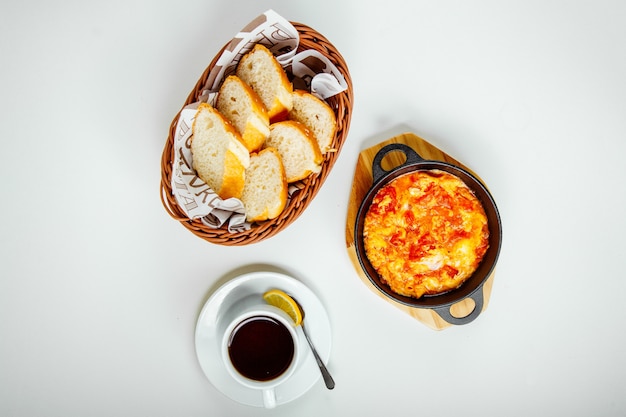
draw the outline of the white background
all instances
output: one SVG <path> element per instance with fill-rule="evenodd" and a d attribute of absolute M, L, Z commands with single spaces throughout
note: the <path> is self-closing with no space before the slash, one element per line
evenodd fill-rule
<path fill-rule="evenodd" d="M 488 416 L 517 415 L 626 416 L 626 280 L 624 274 L 626 118 L 626 3 L 619 1 L 314 1 L 24 1 L 0 5 L 0 123 L 2 196 L 0 210 L 0 416 L 326 416 L 359 415 Z M 168 216 L 159 200 L 160 160 L 169 125 L 195 83 L 217 51 L 250 20 L 271 7 L 289 20 L 305 23 L 326 36 L 346 58 L 354 85 L 354 112 L 348 139 L 333 171 L 315 200 L 298 220 L 274 238 L 250 246 L 226 247 L 202 241 Z M 363 149 L 406 130 L 418 134 L 475 170 L 491 188 L 503 218 L 504 240 L 489 308 L 472 324 L 436 332 L 382 300 L 361 282 L 346 254 L 344 233 L 347 204 L 357 155 Z M 328 365 L 338 385 L 333 392 L 325 389 L 321 381 L 302 397 L 271 412 L 236 403 L 218 392 L 204 376 L 195 357 L 193 333 L 197 317 L 214 284 L 235 269 L 260 263 L 282 268 L 308 285 L 324 303 L 332 323 L 333 347 Z"/>

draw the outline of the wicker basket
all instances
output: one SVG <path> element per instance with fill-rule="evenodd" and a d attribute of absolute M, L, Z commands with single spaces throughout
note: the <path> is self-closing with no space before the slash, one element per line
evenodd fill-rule
<path fill-rule="evenodd" d="M 332 168 L 347 137 L 352 113 L 353 92 L 351 80 L 347 65 L 339 52 L 325 37 L 306 25 L 292 22 L 293 26 L 298 30 L 300 38 L 298 52 L 311 49 L 317 50 L 329 59 L 343 75 L 348 86 L 347 90 L 326 100 L 333 109 L 337 120 L 337 130 L 331 146 L 337 151 L 326 153 L 320 172 L 294 184 L 300 189 L 292 195 L 288 204 L 280 215 L 275 219 L 255 224 L 248 230 L 231 234 L 225 226 L 217 230 L 205 225 L 199 220 L 190 220 L 179 206 L 172 192 L 171 181 L 174 157 L 174 140 L 176 127 L 180 113 L 176 115 L 171 124 L 168 138 L 163 151 L 161 163 L 161 199 L 165 208 L 170 215 L 197 236 L 212 243 L 231 246 L 244 245 L 262 241 L 278 233 L 298 218 L 316 195 Z M 189 95 L 183 107 L 198 100 L 210 71 L 221 54 L 221 50 L 202 75 Z"/>

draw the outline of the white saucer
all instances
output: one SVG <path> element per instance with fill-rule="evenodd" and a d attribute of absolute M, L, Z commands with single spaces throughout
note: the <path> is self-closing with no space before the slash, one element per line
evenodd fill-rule
<path fill-rule="evenodd" d="M 252 406 L 263 407 L 263 400 L 261 391 L 242 386 L 230 377 L 222 362 L 220 350 L 221 335 L 217 333 L 217 326 L 220 314 L 242 298 L 258 294 L 260 298 L 263 293 L 272 288 L 280 289 L 292 295 L 302 306 L 306 313 L 305 321 L 308 332 L 322 360 L 326 363 L 330 355 L 331 345 L 331 332 L 329 319 L 326 310 L 315 294 L 301 282 L 289 276 L 273 272 L 255 272 L 238 276 L 223 285 L 213 293 L 205 304 L 198 318 L 195 335 L 196 353 L 201 367 L 206 376 L 215 387 L 227 396 L 240 403 Z M 298 398 L 309 390 L 322 376 L 300 326 L 297 331 L 303 349 L 298 361 L 297 368 L 287 383 L 278 386 L 275 390 L 277 405 L 284 404 Z"/>

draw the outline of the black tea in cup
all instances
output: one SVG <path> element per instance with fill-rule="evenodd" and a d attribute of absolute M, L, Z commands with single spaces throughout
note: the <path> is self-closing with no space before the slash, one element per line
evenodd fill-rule
<path fill-rule="evenodd" d="M 283 323 L 269 316 L 254 316 L 246 319 L 239 323 L 233 330 L 228 341 L 228 351 L 231 363 L 240 374 L 247 378 L 258 381 L 269 381 L 282 375 L 289 367 L 294 357 L 294 342 L 290 332 Z"/>

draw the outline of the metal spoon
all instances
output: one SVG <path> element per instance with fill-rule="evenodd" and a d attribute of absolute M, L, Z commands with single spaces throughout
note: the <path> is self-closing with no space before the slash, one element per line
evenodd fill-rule
<path fill-rule="evenodd" d="M 310 337 L 306 329 L 304 322 L 305 317 L 305 313 L 303 308 L 298 301 L 294 299 L 295 302 L 300 310 L 302 316 L 302 320 L 300 324 L 306 339 L 311 349 L 313 354 L 322 374 L 326 386 L 330 391 L 335 387 L 335 383 L 333 379 L 316 350 Z"/>

